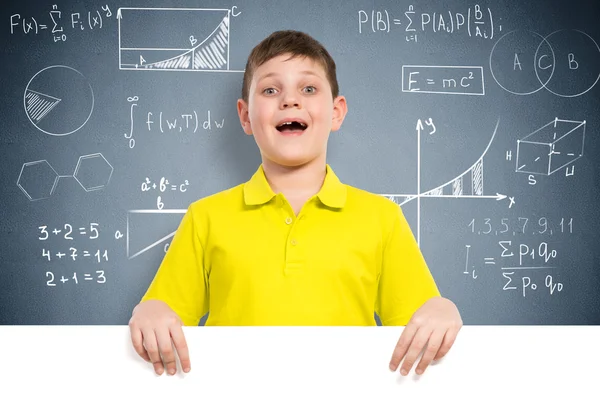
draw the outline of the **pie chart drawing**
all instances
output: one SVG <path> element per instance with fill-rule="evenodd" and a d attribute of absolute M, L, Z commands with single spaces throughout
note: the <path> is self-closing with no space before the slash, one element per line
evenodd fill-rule
<path fill-rule="evenodd" d="M 94 97 L 92 88 L 85 76 L 75 69 L 64 65 L 48 66 L 35 74 L 28 83 L 24 93 L 24 104 L 25 112 L 30 122 L 39 130 L 49 135 L 56 136 L 64 136 L 74 133 L 83 127 L 91 116 L 94 105 Z"/>

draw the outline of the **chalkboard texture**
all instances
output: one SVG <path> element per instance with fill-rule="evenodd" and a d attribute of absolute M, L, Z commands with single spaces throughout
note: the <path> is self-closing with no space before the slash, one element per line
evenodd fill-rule
<path fill-rule="evenodd" d="M 124 324 L 151 281 L 190 202 L 249 180 L 261 161 L 254 139 L 243 134 L 236 111 L 247 54 L 259 41 L 277 29 L 302 29 L 323 43 L 337 63 L 340 88 L 350 107 L 341 130 L 330 135 L 328 161 L 343 182 L 391 198 L 403 209 L 442 294 L 457 303 L 465 324 L 600 324 L 599 98 L 600 58 L 600 7 L 589 1 L 352 1 L 122 1 L 118 3 L 67 0 L 56 2 L 26 0 L 3 5 L 1 13 L 3 53 L 0 73 L 2 127 L 0 141 L 2 217 L 0 221 L 0 324 Z"/>

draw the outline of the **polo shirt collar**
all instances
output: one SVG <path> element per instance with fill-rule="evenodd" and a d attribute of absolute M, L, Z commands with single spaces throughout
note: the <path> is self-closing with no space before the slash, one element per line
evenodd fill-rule
<path fill-rule="evenodd" d="M 335 174 L 332 168 L 327 163 L 326 168 L 326 175 L 321 190 L 317 194 L 322 203 L 329 207 L 338 208 L 342 208 L 346 201 L 347 192 L 346 187 Z"/>
<path fill-rule="evenodd" d="M 245 183 L 244 188 L 244 200 L 247 205 L 258 205 L 263 204 L 271 200 L 276 195 L 271 188 L 264 173 L 263 165 L 261 164 L 250 180 Z M 327 206 L 335 208 L 342 208 L 346 200 L 346 188 L 335 174 L 329 164 L 326 164 L 326 174 L 323 185 L 317 195 L 321 202 Z"/>

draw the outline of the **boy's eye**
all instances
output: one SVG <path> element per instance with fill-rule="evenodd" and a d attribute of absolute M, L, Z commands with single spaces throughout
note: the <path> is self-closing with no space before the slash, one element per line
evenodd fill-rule
<path fill-rule="evenodd" d="M 307 93 L 314 93 L 316 90 L 317 89 L 313 86 L 308 86 L 304 88 L 304 92 Z"/>
<path fill-rule="evenodd" d="M 271 95 L 269 94 L 274 94 L 276 91 L 276 89 L 272 88 L 267 88 L 263 90 L 263 93 L 266 94 Z"/>

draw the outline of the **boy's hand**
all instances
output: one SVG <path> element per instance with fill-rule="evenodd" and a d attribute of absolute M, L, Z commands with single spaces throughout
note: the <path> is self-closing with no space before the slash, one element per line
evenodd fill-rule
<path fill-rule="evenodd" d="M 390 369 L 395 372 L 401 360 L 406 356 L 400 371 L 402 375 L 407 375 L 426 344 L 427 348 L 415 370 L 418 375 L 423 373 L 432 360 L 439 360 L 450 350 L 462 325 L 462 320 L 454 303 L 442 297 L 436 297 L 427 301 L 415 312 L 403 331 L 393 353 L 390 363 Z"/>
<path fill-rule="evenodd" d="M 173 344 L 181 362 L 182 369 L 187 373 L 191 368 L 187 344 L 182 329 L 183 323 L 177 314 L 165 303 L 159 300 L 147 300 L 137 305 L 129 322 L 132 344 L 138 354 L 146 361 L 153 363 L 155 372 L 160 376 L 163 372 L 165 367 L 169 375 L 174 375 L 177 371 L 175 354 Z"/>

